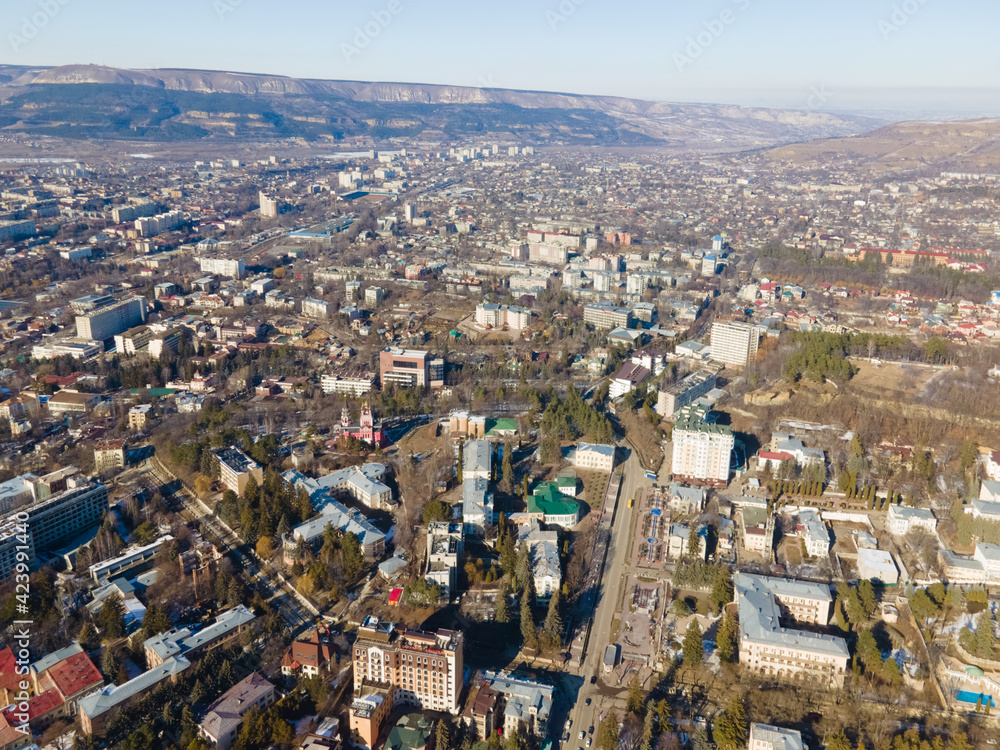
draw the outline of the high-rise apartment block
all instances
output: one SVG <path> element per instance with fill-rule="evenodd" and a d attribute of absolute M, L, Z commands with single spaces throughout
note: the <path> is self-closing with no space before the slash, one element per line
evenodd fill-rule
<path fill-rule="evenodd" d="M 708 409 L 699 405 L 686 406 L 679 412 L 675 421 L 672 434 L 673 443 L 672 470 L 675 479 L 691 483 L 701 483 L 713 486 L 724 486 L 728 484 L 731 456 L 735 441 L 731 427 L 708 421 Z"/>
<path fill-rule="evenodd" d="M 260 215 L 264 218 L 277 218 L 279 213 L 277 200 L 268 196 L 264 193 L 260 191 L 259 195 Z"/>
<path fill-rule="evenodd" d="M 237 279 L 241 279 L 245 274 L 245 265 L 243 259 L 232 259 L 199 257 L 200 269 L 202 273 L 211 274 Z"/>
<path fill-rule="evenodd" d="M 107 489 L 103 484 L 92 482 L 79 475 L 76 467 L 68 467 L 44 476 L 25 475 L 20 478 L 23 486 L 30 494 L 21 494 L 21 501 L 31 500 L 30 504 L 9 508 L 7 517 L 0 523 L 0 581 L 12 575 L 18 562 L 33 567 L 40 552 L 77 535 L 87 528 L 101 523 L 109 506 Z"/>
<path fill-rule="evenodd" d="M 711 360 L 729 365 L 744 367 L 757 353 L 760 335 L 757 327 L 749 324 L 737 322 L 714 322 L 711 331 Z"/>
<path fill-rule="evenodd" d="M 98 307 L 76 317 L 77 338 L 98 341 L 105 341 L 144 323 L 146 318 L 146 310 L 145 299 L 141 297 L 130 297 L 117 302 L 112 299 L 110 303 Z"/>
<path fill-rule="evenodd" d="M 433 633 L 399 628 L 393 623 L 383 622 L 369 615 L 359 628 L 354 646 L 354 690 L 359 695 L 365 684 L 375 684 L 395 687 L 392 692 L 394 705 L 404 704 L 424 710 L 447 711 L 454 714 L 459 711 L 464 669 L 463 651 L 464 637 L 460 631 L 438 630 Z"/>

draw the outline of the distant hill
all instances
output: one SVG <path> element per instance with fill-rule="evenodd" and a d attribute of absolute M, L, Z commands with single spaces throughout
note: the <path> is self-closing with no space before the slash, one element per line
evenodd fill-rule
<path fill-rule="evenodd" d="M 951 171 L 983 171 L 1000 172 L 1000 118 L 988 118 L 949 122 L 902 122 L 880 128 L 863 136 L 820 140 L 780 147 L 767 152 L 772 159 L 785 160 L 804 165 L 820 161 L 827 162 L 832 160 L 842 163 L 847 159 L 882 170 L 913 169 L 928 166 Z"/>
<path fill-rule="evenodd" d="M 472 136 L 540 145 L 658 146 L 682 149 L 724 151 L 764 148 L 818 138 L 842 137 L 869 131 L 885 121 L 813 112 L 721 105 L 679 104 L 613 97 L 422 84 L 337 81 L 202 70 L 128 70 L 89 65 L 55 67 L 0 66 L 0 132 L 20 132 L 83 139 L 131 139 L 153 141 L 231 140 L 250 141 L 296 138 L 316 142 L 360 135 L 383 139 L 395 136 L 442 142 Z"/>

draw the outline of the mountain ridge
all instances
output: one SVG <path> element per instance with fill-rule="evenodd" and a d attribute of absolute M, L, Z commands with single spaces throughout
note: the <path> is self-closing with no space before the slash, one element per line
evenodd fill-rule
<path fill-rule="evenodd" d="M 819 112 L 733 105 L 663 102 L 623 97 L 439 84 L 350 81 L 177 68 L 131 70 L 97 65 L 33 66 L 0 65 L 0 128 L 67 136 L 94 137 L 100 130 L 99 104 L 91 104 L 89 124 L 86 102 L 74 101 L 66 87 L 89 86 L 95 91 L 131 98 L 132 111 L 149 106 L 179 110 L 152 128 L 134 118 L 120 126 L 118 134 L 173 139 L 217 137 L 251 137 L 253 129 L 264 135 L 258 124 L 251 128 L 233 127 L 190 112 L 217 114 L 182 95 L 235 96 L 270 103 L 270 110 L 253 112 L 266 121 L 323 119 L 327 128 L 274 127 L 271 135 L 311 139 L 365 134 L 366 128 L 379 138 L 379 119 L 397 123 L 380 137 L 443 130 L 444 134 L 459 137 L 479 133 L 513 137 L 526 134 L 525 141 L 535 144 L 655 145 L 733 150 L 754 149 L 799 141 L 859 134 L 886 124 L 884 120 Z M 467 123 L 446 108 L 464 106 Z M 160 97 L 148 97 L 148 90 L 162 92 Z"/>

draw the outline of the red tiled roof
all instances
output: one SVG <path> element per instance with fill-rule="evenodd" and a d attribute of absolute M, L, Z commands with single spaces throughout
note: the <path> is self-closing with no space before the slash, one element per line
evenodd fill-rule
<path fill-rule="evenodd" d="M 17 674 L 16 670 L 17 666 L 16 662 L 16 658 L 9 646 L 0 649 L 0 688 L 16 692 L 19 688 L 19 682 L 25 678 Z"/>
<path fill-rule="evenodd" d="M 68 698 L 95 685 L 103 684 L 104 678 L 89 658 L 85 653 L 77 653 L 57 663 L 47 670 L 48 675 L 54 685 L 62 695 Z"/>
<path fill-rule="evenodd" d="M 34 721 L 46 715 L 60 707 L 65 701 L 56 689 L 50 689 L 30 698 L 28 702 L 28 708 L 29 722 Z M 4 713 L 8 715 L 18 709 L 13 705 L 4 710 Z"/>

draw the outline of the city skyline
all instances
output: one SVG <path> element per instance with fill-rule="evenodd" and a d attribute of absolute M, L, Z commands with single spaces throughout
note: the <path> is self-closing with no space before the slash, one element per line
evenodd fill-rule
<path fill-rule="evenodd" d="M 615 96 L 661 101 L 722 103 L 829 111 L 897 112 L 917 116 L 970 116 L 1000 114 L 994 81 L 1000 58 L 987 37 L 998 9 L 978 0 L 966 0 L 946 6 L 917 1 L 867 4 L 856 0 L 802 11 L 788 0 L 763 5 L 751 0 L 725 0 L 711 7 L 658 7 L 638 2 L 613 6 L 593 0 L 565 0 L 535 5 L 520 0 L 499 13 L 445 1 L 414 9 L 406 0 L 381 0 L 348 6 L 299 1 L 275 10 L 249 0 L 186 0 L 143 10 L 143 19 L 157 34 L 135 34 L 129 25 L 135 9 L 118 0 L 95 0 L 85 5 L 66 0 L 13 0 L 5 22 L 6 64 L 37 66 L 92 64 L 131 69 L 190 68 L 321 79 L 435 84 Z"/>

